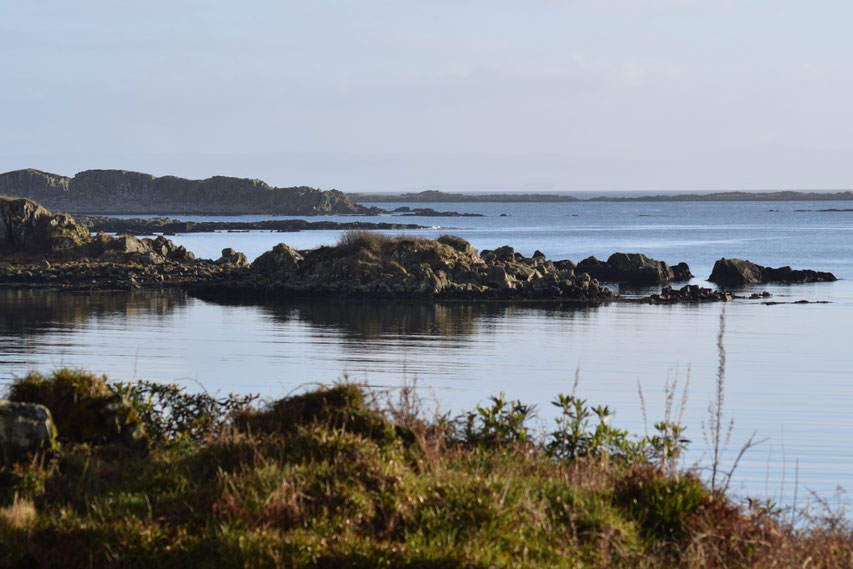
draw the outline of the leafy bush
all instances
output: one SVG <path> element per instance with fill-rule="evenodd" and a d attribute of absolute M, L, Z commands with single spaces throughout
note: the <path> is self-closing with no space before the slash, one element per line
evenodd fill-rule
<path fill-rule="evenodd" d="M 257 395 L 238 396 L 233 394 L 221 398 L 217 398 L 206 393 L 187 393 L 184 388 L 174 383 L 164 384 L 140 380 L 135 382 L 120 382 L 108 384 L 112 391 L 130 401 L 136 409 L 152 440 L 160 443 L 168 441 L 175 442 L 190 440 L 195 441 L 201 440 L 219 432 L 238 415 L 247 411 L 258 397 Z"/>
<path fill-rule="evenodd" d="M 529 430 L 525 424 L 531 417 L 533 410 L 532 406 L 524 405 L 518 400 L 506 401 L 504 393 L 490 397 L 491 405 L 485 406 L 477 406 L 475 410 L 456 419 L 454 427 L 450 434 L 454 442 L 491 447 L 502 446 L 515 443 L 526 442 L 530 440 Z"/>

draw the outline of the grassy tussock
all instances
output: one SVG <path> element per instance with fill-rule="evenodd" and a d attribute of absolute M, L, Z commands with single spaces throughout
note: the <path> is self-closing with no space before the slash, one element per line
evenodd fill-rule
<path fill-rule="evenodd" d="M 456 419 L 424 416 L 411 389 L 403 389 L 393 403 L 351 384 L 323 388 L 259 406 L 204 407 L 223 416 L 209 423 L 218 427 L 192 437 L 154 439 L 148 455 L 114 445 L 67 443 L 59 454 L 0 469 L 6 503 L 0 504 L 0 566 L 87 567 L 417 567 L 421 568 L 540 567 L 844 567 L 853 564 L 853 537 L 842 518 L 814 519 L 794 529 L 779 512 L 738 504 L 692 474 L 672 469 L 652 447 L 617 444 L 621 431 L 600 430 L 600 424 L 576 422 L 554 430 L 572 438 L 576 454 L 549 451 L 548 442 L 524 435 L 523 405 L 498 398 Z M 173 399 L 171 409 L 199 402 Z"/>

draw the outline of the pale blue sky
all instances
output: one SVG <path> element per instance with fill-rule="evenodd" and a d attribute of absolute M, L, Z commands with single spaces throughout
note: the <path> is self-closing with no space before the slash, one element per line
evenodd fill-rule
<path fill-rule="evenodd" d="M 853 188 L 853 3 L 848 0 L 736 0 L 316 1 L 34 1 L 0 0 L 0 118 L 0 171 L 31 167 L 68 174 L 87 168 L 121 168 L 193 177 L 221 174 L 262 178 L 275 185 L 308 185 L 347 191 L 437 189 L 636 190 L 799 188 Z"/>

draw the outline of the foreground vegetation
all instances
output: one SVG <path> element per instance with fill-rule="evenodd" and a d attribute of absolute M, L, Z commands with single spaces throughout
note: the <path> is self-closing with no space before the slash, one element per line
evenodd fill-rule
<path fill-rule="evenodd" d="M 78 371 L 61 369 L 46 377 L 35 373 L 12 384 L 9 399 L 39 402 L 50 408 L 59 431 L 62 447 L 0 467 L 0 567 L 371 567 L 849 567 L 853 562 L 853 536 L 841 518 L 824 517 L 794 528 L 777 509 L 733 502 L 719 487 L 675 466 L 684 444 L 679 426 L 667 420 L 657 423 L 655 436 L 636 438 L 610 424 L 611 411 L 566 394 L 554 399 L 559 418 L 548 435 L 535 439 L 528 428 L 531 408 L 500 396 L 456 418 L 426 416 L 411 389 L 404 389 L 391 398 L 352 384 L 340 384 L 262 404 L 252 397 L 188 394 L 178 387 L 144 382 L 116 383 Z M 144 442 L 98 431 L 96 403 L 118 398 L 132 404 L 121 420 L 136 433 L 144 432 Z"/>

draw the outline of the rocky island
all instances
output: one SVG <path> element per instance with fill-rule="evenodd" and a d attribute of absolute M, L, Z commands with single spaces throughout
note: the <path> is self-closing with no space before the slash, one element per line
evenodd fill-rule
<path fill-rule="evenodd" d="M 372 214 L 380 211 L 356 204 L 345 194 L 336 190 L 324 191 L 304 186 L 283 188 L 273 187 L 261 180 L 216 176 L 202 180 L 190 180 L 173 176 L 156 177 L 149 174 L 122 170 L 87 170 L 70 177 L 25 168 L 0 174 L 0 195 L 28 198 L 36 201 L 51 209 L 73 213 L 130 214 L 177 212 L 188 214 L 272 214 L 289 215 Z"/>

